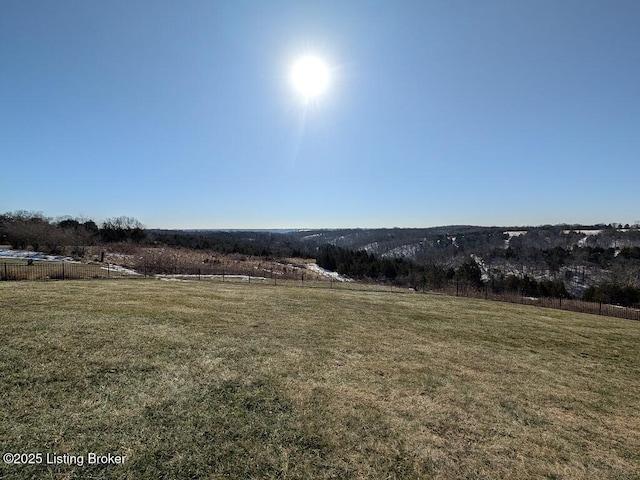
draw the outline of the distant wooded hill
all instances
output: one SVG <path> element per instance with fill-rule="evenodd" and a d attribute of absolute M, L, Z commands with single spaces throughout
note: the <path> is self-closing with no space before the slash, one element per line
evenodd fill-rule
<path fill-rule="evenodd" d="M 532 292 L 540 290 L 536 285 L 545 282 L 543 290 L 582 298 L 601 285 L 618 285 L 640 289 L 640 225 L 566 225 L 527 227 L 446 226 L 420 229 L 360 229 L 312 230 L 282 232 L 218 231 L 183 232 L 177 231 L 154 231 L 149 233 L 149 239 L 157 243 L 200 249 L 212 249 L 224 253 L 239 253 L 263 256 L 289 256 L 312 257 L 325 267 L 356 278 L 414 283 L 424 274 L 436 280 L 464 277 L 471 285 L 480 282 L 509 286 L 513 289 L 528 289 Z M 326 246 L 336 247 L 327 251 Z"/>
<path fill-rule="evenodd" d="M 420 229 L 367 229 L 306 231 L 288 234 L 303 245 L 304 250 L 316 250 L 327 244 L 345 249 L 365 252 L 381 259 L 396 259 L 409 260 L 418 265 L 434 265 L 447 269 L 457 269 L 471 262 L 477 266 L 484 282 L 501 281 L 510 276 L 522 279 L 526 277 L 537 282 L 545 281 L 562 282 L 570 295 L 582 297 L 599 285 L 622 285 L 640 289 L 640 225 L 549 225 L 533 227 L 495 227 L 449 226 Z"/>
<path fill-rule="evenodd" d="M 169 246 L 273 258 L 290 257 L 314 258 L 327 269 L 333 267 L 346 275 L 361 278 L 414 284 L 429 276 L 434 281 L 462 279 L 470 284 L 508 285 L 512 288 L 546 291 L 570 295 L 580 298 L 594 294 L 594 290 L 606 285 L 609 293 L 613 287 L 640 289 L 640 225 L 550 225 L 531 227 L 484 227 L 464 225 L 423 228 L 365 229 L 327 229 L 288 231 L 212 230 L 149 230 L 132 217 L 115 217 L 98 224 L 92 220 L 67 217 L 53 219 L 29 212 L 15 212 L 0 215 L 0 243 L 19 249 L 29 248 L 47 253 L 65 253 L 81 257 L 85 246 L 118 242 L 126 242 L 155 246 Z"/>

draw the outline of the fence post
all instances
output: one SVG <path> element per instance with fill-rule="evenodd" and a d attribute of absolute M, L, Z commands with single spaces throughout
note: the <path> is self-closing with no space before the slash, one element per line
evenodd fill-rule
<path fill-rule="evenodd" d="M 459 282 L 456 282 L 456 297 L 458 297 L 459 291 Z"/>
<path fill-rule="evenodd" d="M 62 280 L 65 280 L 65 275 L 64 262 L 61 262 L 62 268 Z"/>
<path fill-rule="evenodd" d="M 224 284 L 225 281 L 225 272 L 223 268 L 222 273 L 222 280 Z"/>
<path fill-rule="evenodd" d="M 561 311 L 562 307 L 562 297 L 563 299 L 562 295 L 560 295 L 559 302 L 559 308 Z"/>
<path fill-rule="evenodd" d="M 107 266 L 107 278 L 110 278 L 110 263 L 108 263 Z"/>
<path fill-rule="evenodd" d="M 602 301 L 600 301 L 599 304 L 599 315 L 603 314 L 602 313 Z"/>
<path fill-rule="evenodd" d="M 4 280 L 7 281 L 8 281 L 7 267 L 7 263 L 5 261 L 4 264 Z"/>

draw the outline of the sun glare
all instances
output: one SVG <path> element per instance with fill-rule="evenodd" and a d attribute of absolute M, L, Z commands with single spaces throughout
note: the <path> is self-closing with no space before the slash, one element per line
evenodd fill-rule
<path fill-rule="evenodd" d="M 291 73 L 291 80 L 294 87 L 299 93 L 307 99 L 318 96 L 326 90 L 329 82 L 329 72 L 325 64 L 318 58 L 311 56 L 306 56 L 301 58 L 293 65 Z"/>

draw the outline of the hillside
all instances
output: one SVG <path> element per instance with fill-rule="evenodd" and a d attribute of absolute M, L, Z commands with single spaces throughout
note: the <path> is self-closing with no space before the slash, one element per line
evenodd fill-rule
<path fill-rule="evenodd" d="M 397 258 L 408 259 L 420 264 L 433 264 L 449 268 L 456 268 L 471 259 L 480 267 L 486 280 L 511 275 L 522 277 L 526 275 L 537 280 L 561 280 L 571 295 L 581 298 L 589 287 L 609 283 L 618 283 L 640 288 L 640 230 L 637 226 L 622 228 L 617 225 L 603 226 L 558 225 L 534 227 L 490 227 L 454 226 L 419 229 L 376 229 L 324 230 L 289 233 L 302 245 L 299 249 L 312 251 L 326 244 L 354 250 L 362 250 L 381 258 Z"/>
<path fill-rule="evenodd" d="M 119 280 L 114 282 L 0 283 L 0 364 L 1 437 L 2 452 L 39 452 L 80 456 L 92 452 L 124 456 L 123 465 L 0 465 L 0 477 L 7 479 L 36 478 L 434 478 L 445 479 L 468 478 L 637 478 L 640 474 L 639 323 L 552 310 L 459 298 L 280 286 Z"/>
<path fill-rule="evenodd" d="M 9 245 L 15 250 L 41 251 L 46 254 L 69 255 L 81 261 L 104 260 L 102 251 L 128 260 L 124 266 L 152 273 L 195 273 L 230 255 L 250 257 L 272 265 L 258 267 L 263 271 L 282 269 L 283 259 L 296 258 L 295 264 L 304 265 L 312 259 L 317 261 L 327 245 L 374 257 L 378 265 L 371 266 L 374 260 L 368 259 L 354 269 L 345 268 L 339 273 L 367 281 L 390 282 L 414 287 L 427 277 L 426 270 L 440 269 L 439 276 L 463 281 L 480 288 L 488 287 L 497 293 L 506 289 L 535 296 L 544 294 L 549 288 L 527 288 L 534 283 L 552 285 L 554 295 L 626 305 L 640 305 L 640 225 L 549 225 L 533 227 L 504 227 L 448 226 L 425 228 L 248 231 L 220 230 L 146 230 L 137 219 L 126 217 L 109 218 L 99 225 L 90 220 L 66 218 L 56 220 L 27 212 L 0 214 L 0 245 Z M 177 258 L 203 257 L 189 265 Z M 396 260 L 405 265 L 389 265 Z"/>
<path fill-rule="evenodd" d="M 367 253 L 382 259 L 400 259 L 409 260 L 419 265 L 437 265 L 443 268 L 458 268 L 466 262 L 473 261 L 481 270 L 485 281 L 513 275 L 521 278 L 527 276 L 537 281 L 546 280 L 562 282 L 570 295 L 581 299 L 588 288 L 608 283 L 627 285 L 636 289 L 640 288 L 640 228 L 636 226 L 600 225 L 592 226 L 570 225 L 531 227 L 501 227 L 449 226 L 426 228 L 308 230 L 283 232 L 217 231 L 181 232 L 176 231 L 152 232 L 151 238 L 169 245 L 266 256 L 304 256 L 317 257 L 318 252 L 325 244 Z"/>

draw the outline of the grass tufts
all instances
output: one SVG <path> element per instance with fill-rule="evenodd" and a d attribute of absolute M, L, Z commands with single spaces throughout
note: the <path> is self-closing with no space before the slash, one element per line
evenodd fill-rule
<path fill-rule="evenodd" d="M 193 478 L 383 478 L 387 479 L 458 478 L 640 478 L 640 323 L 567 312 L 453 297 L 260 285 L 118 280 L 113 282 L 0 283 L 0 451 L 84 455 L 91 453 L 127 455 L 124 465 L 0 465 L 1 479 L 43 478 L 148 479 Z"/>

